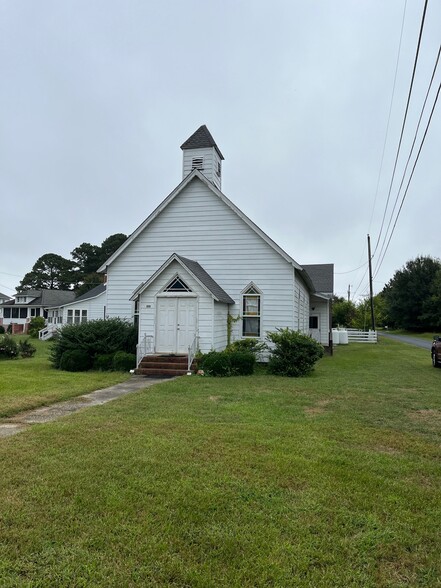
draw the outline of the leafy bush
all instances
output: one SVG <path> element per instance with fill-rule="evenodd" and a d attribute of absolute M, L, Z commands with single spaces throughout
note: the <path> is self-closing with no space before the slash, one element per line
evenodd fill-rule
<path fill-rule="evenodd" d="M 0 358 L 7 359 L 12 359 L 17 357 L 19 352 L 17 344 L 12 337 L 7 334 L 3 335 L 0 335 Z"/>
<path fill-rule="evenodd" d="M 28 339 L 24 339 L 26 340 L 20 340 L 18 346 L 19 355 L 23 358 L 28 358 L 33 357 L 33 356 L 36 352 L 36 347 L 30 343 Z"/>
<path fill-rule="evenodd" d="M 60 369 L 71 372 L 80 372 L 89 370 L 91 366 L 91 361 L 86 351 L 79 349 L 72 349 L 64 352 L 61 357 L 60 364 Z"/>
<path fill-rule="evenodd" d="M 103 354 L 101 355 L 97 355 L 95 358 L 94 363 L 93 365 L 94 369 L 101 371 L 111 371 L 113 368 L 113 362 L 114 354 Z"/>
<path fill-rule="evenodd" d="M 249 352 L 253 354 L 257 357 L 261 352 L 267 349 L 267 345 L 259 340 L 251 338 L 243 339 L 237 340 L 232 343 L 227 347 L 226 352 L 235 352 L 237 351 L 242 352 Z"/>
<path fill-rule="evenodd" d="M 0 325 L 0 335 L 5 333 L 5 330 L 3 325 Z"/>
<path fill-rule="evenodd" d="M 268 365 L 268 369 L 271 373 L 285 376 L 296 377 L 307 375 L 314 370 L 314 364 L 324 355 L 324 350 L 322 346 L 310 337 L 299 332 L 286 328 L 282 328 L 267 334 L 268 339 L 275 347 L 270 349 L 271 353 Z"/>
<path fill-rule="evenodd" d="M 39 334 L 39 331 L 45 327 L 45 322 L 44 318 L 40 316 L 41 317 L 34 317 L 30 320 L 28 334 L 33 338 L 38 338 Z"/>
<path fill-rule="evenodd" d="M 98 320 L 72 325 L 65 325 L 52 345 L 50 360 L 56 369 L 61 367 L 61 358 L 66 351 L 77 350 L 85 351 L 90 360 L 92 366 L 96 357 L 100 355 L 114 354 L 118 351 L 124 351 L 128 353 L 134 353 L 136 350 L 136 328 L 123 320 L 116 318 L 105 320 Z"/>
<path fill-rule="evenodd" d="M 115 352 L 113 359 L 113 369 L 116 371 L 123 371 L 125 372 L 135 368 L 136 366 L 136 355 L 122 351 Z"/>
<path fill-rule="evenodd" d="M 197 365 L 208 375 L 219 377 L 223 377 L 232 375 L 231 364 L 231 353 L 212 351 L 202 356 Z"/>
<path fill-rule="evenodd" d="M 239 351 L 234 352 L 229 352 L 231 365 L 231 370 L 234 375 L 249 375 L 253 374 L 256 361 L 256 356 L 251 352 Z"/>
<path fill-rule="evenodd" d="M 237 351 L 226 351 L 220 352 L 212 351 L 202 357 L 198 362 L 198 366 L 208 375 L 219 377 L 225 377 L 235 375 L 249 375 L 253 373 L 256 360 L 254 353 Z"/>

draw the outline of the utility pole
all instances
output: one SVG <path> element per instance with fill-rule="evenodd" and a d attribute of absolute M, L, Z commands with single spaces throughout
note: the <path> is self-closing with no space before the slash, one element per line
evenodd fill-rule
<path fill-rule="evenodd" d="M 370 297 L 371 322 L 372 330 L 375 331 L 375 317 L 374 312 L 373 289 L 372 266 L 371 250 L 370 239 L 369 233 L 367 236 L 368 244 L 368 252 L 369 274 Z"/>
<path fill-rule="evenodd" d="M 350 292 L 351 286 L 349 283 L 348 287 L 348 291 L 347 292 L 348 297 L 347 299 L 349 303 L 350 301 Z"/>

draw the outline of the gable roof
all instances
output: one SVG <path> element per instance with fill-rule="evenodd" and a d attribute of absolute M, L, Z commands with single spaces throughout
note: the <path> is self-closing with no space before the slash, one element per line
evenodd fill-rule
<path fill-rule="evenodd" d="M 11 299 L 11 296 L 4 294 L 1 292 L 0 293 L 0 299 L 8 300 Z"/>
<path fill-rule="evenodd" d="M 199 263 L 174 253 L 168 259 L 147 281 L 141 284 L 134 292 L 130 300 L 135 300 L 173 261 L 177 261 L 183 268 L 187 270 L 206 291 L 213 296 L 216 301 L 234 305 L 236 303 L 207 272 L 202 267 Z"/>
<path fill-rule="evenodd" d="M 334 289 L 334 264 L 310 264 L 302 266 L 307 273 L 314 285 L 316 292 L 320 292 L 332 294 Z"/>
<path fill-rule="evenodd" d="M 252 221 L 229 199 L 196 168 L 191 173 L 186 176 L 181 182 L 162 202 L 147 218 L 108 259 L 97 271 L 100 272 L 105 272 L 108 265 L 112 263 L 165 208 L 192 180 L 198 179 L 202 182 L 220 199 L 232 210 L 256 233 L 270 246 L 299 272 L 311 291 L 314 291 L 314 286 L 309 276 L 300 265 L 279 246 L 263 231 Z"/>
<path fill-rule="evenodd" d="M 221 159 L 224 160 L 224 158 L 206 125 L 201 125 L 181 146 L 182 150 L 186 149 L 190 149 L 207 148 L 214 147 L 218 154 Z"/>
<path fill-rule="evenodd" d="M 32 298 L 31 302 L 19 303 L 15 300 L 11 300 L 4 303 L 0 306 L 29 306 L 52 307 L 61 305 L 74 300 L 76 294 L 72 291 L 43 289 L 41 290 L 27 290 L 17 293 L 18 296 L 26 296 Z"/>
<path fill-rule="evenodd" d="M 82 301 L 97 297 L 106 291 L 106 285 L 104 284 L 100 284 L 87 292 L 77 297 L 73 302 L 75 303 L 79 301 Z"/>

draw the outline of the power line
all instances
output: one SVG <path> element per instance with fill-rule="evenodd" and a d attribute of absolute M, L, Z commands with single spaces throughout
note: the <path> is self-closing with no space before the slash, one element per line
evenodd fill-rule
<path fill-rule="evenodd" d="M 427 125 L 413 166 L 402 200 L 390 235 L 385 249 L 382 257 L 377 267 L 376 271 L 375 276 L 377 275 L 385 256 L 389 246 L 392 237 L 408 191 L 421 151 L 427 135 L 428 129 L 430 125 L 435 107 L 438 100 L 441 89 L 441 84 L 440 82 L 437 92 Z"/>
<path fill-rule="evenodd" d="M 422 118 L 425 110 L 430 91 L 431 90 L 437 67 L 438 67 L 441 51 L 441 45 L 440 45 L 435 63 L 433 69 L 431 79 L 426 94 L 420 114 L 413 140 L 409 154 L 402 177 L 395 200 L 383 241 L 382 245 L 380 249 L 379 258 L 381 257 L 393 218 L 400 194 L 405 178 L 414 148 L 420 127 Z M 437 97 L 435 101 L 436 104 Z"/>
<path fill-rule="evenodd" d="M 391 116 L 395 93 L 398 69 L 400 58 L 404 26 L 407 4 L 407 0 L 406 0 L 404 6 L 401 27 L 400 36 L 395 69 L 392 92 L 390 103 L 388 116 L 385 135 L 382 152 L 379 171 L 377 181 L 375 194 L 370 221 L 369 223 L 368 234 L 370 231 L 379 190 L 380 181 L 382 173 L 385 154 L 390 124 Z"/>
<path fill-rule="evenodd" d="M 420 28 L 416 52 L 410 86 L 408 94 L 405 112 L 401 130 L 399 142 L 395 159 L 394 165 L 384 212 L 379 234 L 374 249 L 373 255 L 375 255 L 382 233 L 383 228 L 388 206 L 393 184 L 398 160 L 401 148 L 402 140 L 404 132 L 413 86 L 419 53 L 423 31 L 428 0 L 425 1 L 422 18 Z"/>

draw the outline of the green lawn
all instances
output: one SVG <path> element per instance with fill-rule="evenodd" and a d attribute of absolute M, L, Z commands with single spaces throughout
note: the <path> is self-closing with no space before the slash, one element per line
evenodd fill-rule
<path fill-rule="evenodd" d="M 53 369 L 48 361 L 50 342 L 29 339 L 38 350 L 34 358 L 10 360 L 0 360 L 0 417 L 10 416 L 24 410 L 66 399 L 98 389 L 107 387 L 125 380 L 130 376 L 127 374 L 114 372 L 110 373 L 101 372 L 71 373 Z M 26 337 L 15 336 L 16 341 Z"/>
<path fill-rule="evenodd" d="M 351 345 L 337 348 L 334 357 L 324 357 L 311 377 L 296 380 L 263 375 L 223 379 L 186 377 L 160 384 L 108 404 L 83 411 L 52 424 L 38 425 L 19 435 L 0 440 L 0 587 L 7 587 L 271 587 L 433 587 L 441 585 L 440 531 L 441 527 L 441 370 L 432 369 L 429 352 L 383 339 L 377 346 Z"/>

